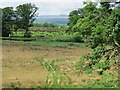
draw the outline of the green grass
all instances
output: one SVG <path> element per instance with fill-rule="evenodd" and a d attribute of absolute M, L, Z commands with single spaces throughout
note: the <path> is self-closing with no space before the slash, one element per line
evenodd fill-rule
<path fill-rule="evenodd" d="M 84 81 L 80 81 L 84 84 L 80 84 L 74 85 L 71 80 L 70 77 L 69 77 L 65 74 L 64 73 L 59 71 L 59 64 L 56 63 L 64 62 L 68 63 L 66 62 L 70 60 L 66 59 L 52 60 L 51 61 L 47 60 L 49 61 L 43 59 L 43 58 L 38 57 L 38 58 L 35 59 L 40 62 L 44 68 L 48 70 L 48 75 L 46 79 L 46 83 L 45 88 L 64 88 L 62 87 L 66 88 L 118 88 L 118 79 L 115 74 L 114 76 L 107 74 L 100 75 L 96 74 L 98 77 L 100 76 L 103 78 L 99 80 L 89 80 L 89 79 Z M 87 75 L 87 74 L 88 73 L 84 74 Z M 94 76 L 93 74 L 92 78 Z M 114 89 L 116 90 L 118 89 Z"/>
<path fill-rule="evenodd" d="M 13 40 L 22 41 L 28 41 L 26 40 L 30 41 L 33 41 L 34 38 L 34 41 L 37 40 L 36 42 L 42 41 L 46 41 L 41 43 L 44 43 L 42 45 L 43 45 L 47 46 L 46 44 L 46 43 L 49 44 L 48 46 L 63 46 L 67 45 L 63 42 L 77 42 L 76 39 L 76 37 L 72 35 L 67 33 L 63 30 L 61 31 L 56 31 L 52 32 L 44 31 L 31 31 L 32 38 L 31 36 L 29 40 L 29 38 L 25 38 L 25 40 L 24 39 L 23 35 L 24 37 L 24 32 L 22 31 L 12 32 L 14 33 L 10 36 L 12 37 L 4 38 L 2 39 L 5 40 Z M 41 44 L 36 43 L 36 45 L 41 45 Z M 56 42 L 58 42 L 58 44 L 56 45 Z M 49 42 L 53 42 L 54 43 L 49 43 Z M 54 44 L 55 44 L 55 45 L 51 45 Z M 61 45 L 58 45 L 59 44 Z"/>
<path fill-rule="evenodd" d="M 60 46 L 65 47 L 70 46 L 83 47 L 86 45 L 83 43 L 74 42 L 74 38 L 73 36 L 68 34 L 63 31 L 53 32 L 49 32 L 45 31 L 47 32 L 37 31 L 38 32 L 34 31 L 30 32 L 32 33 L 32 37 L 28 38 L 24 38 L 23 36 L 23 32 L 21 31 L 17 31 L 19 32 L 13 32 L 13 35 L 10 37 L 4 37 L 1 39 L 5 40 L 9 40 L 22 41 L 26 41 L 26 43 L 32 45 L 47 46 Z"/>
<path fill-rule="evenodd" d="M 71 87 L 88 88 L 107 88 L 105 87 L 112 88 L 116 88 L 118 87 L 117 82 L 118 84 L 117 75 L 111 76 L 113 75 L 106 75 L 103 73 L 102 77 L 104 78 L 101 80 L 90 80 L 85 81 L 83 85 L 75 86 L 72 83 L 70 77 L 60 72 L 59 71 L 59 66 L 55 64 L 61 62 L 65 62 L 68 60 L 53 60 L 49 61 L 45 60 L 42 58 L 36 58 L 36 60 L 37 60 L 41 63 L 44 68 L 48 70 L 48 75 L 46 81 L 46 88 L 53 87 L 51 88 Z M 30 45 L 37 46 L 41 46 L 60 47 L 65 48 L 72 47 L 83 48 L 85 47 L 85 43 L 77 42 L 74 41 L 74 37 L 71 35 L 67 34 L 63 31 L 52 32 L 44 31 L 32 31 L 32 37 L 30 38 L 25 38 L 23 37 L 24 33 L 21 31 L 17 31 L 19 32 L 13 32 L 13 36 L 11 37 L 3 37 L 2 40 L 9 40 L 22 41 L 26 41 L 24 42 Z M 82 69 L 84 61 L 84 57 L 83 60 L 76 61 L 76 70 L 80 69 L 77 74 L 79 73 L 79 75 L 81 74 L 85 75 L 92 74 L 92 70 L 88 67 L 86 67 L 86 71 L 85 69 Z M 100 63 L 101 64 L 96 65 L 97 68 L 102 68 L 106 67 L 106 63 L 105 65 Z M 17 84 L 13 84 L 15 83 L 11 84 L 12 87 L 18 87 Z M 85 72 L 80 73 L 82 72 L 80 70 L 84 71 Z M 114 78 L 115 80 L 111 79 Z M 59 84 L 58 82 L 59 80 Z"/>
<path fill-rule="evenodd" d="M 65 59 L 66 60 L 61 59 L 57 60 L 47 61 L 42 58 L 38 57 L 38 58 L 35 59 L 40 62 L 44 68 L 48 70 L 48 76 L 47 76 L 45 88 L 59 88 L 72 86 L 72 83 L 70 78 L 66 75 L 60 72 L 59 71 L 59 66 L 55 64 L 59 62 L 65 62 L 69 60 Z"/>
<path fill-rule="evenodd" d="M 48 88 L 53 87 L 51 88 L 56 88 L 57 86 L 57 88 L 61 86 L 62 82 L 62 78 L 60 73 L 59 72 L 57 68 L 57 65 L 56 67 L 54 63 L 56 62 L 52 61 L 46 61 L 42 58 L 36 58 L 36 60 L 40 62 L 44 68 L 48 70 L 48 75 L 46 80 L 46 84 L 45 87 Z M 59 81 L 59 82 L 58 83 L 58 81 Z"/>
<path fill-rule="evenodd" d="M 85 43 L 79 43 L 69 42 L 65 42 L 51 41 L 29 41 L 25 43 L 27 43 L 27 44 L 35 46 L 52 46 L 65 47 L 71 46 L 78 47 L 84 47 L 85 45 Z"/>
<path fill-rule="evenodd" d="M 114 79 L 114 81 L 106 80 L 108 81 L 104 80 L 98 81 L 90 80 L 92 81 L 89 81 L 85 84 L 87 85 L 83 85 L 80 87 L 85 88 L 118 88 L 118 85 Z"/>
<path fill-rule="evenodd" d="M 2 40 L 8 40 L 21 41 L 35 41 L 37 39 L 33 38 L 29 38 L 19 37 L 2 37 Z"/>
<path fill-rule="evenodd" d="M 118 84 L 118 76 L 117 78 L 115 74 L 114 76 L 109 74 L 108 74 L 104 74 L 100 76 L 102 76 L 102 79 L 100 80 L 88 80 L 90 81 L 86 82 L 86 85 L 82 85 L 83 88 L 87 87 L 88 88 L 118 88 L 119 87 Z M 99 76 L 99 75 L 98 74 L 98 76 Z"/>
<path fill-rule="evenodd" d="M 32 42 L 27 42 L 28 44 L 33 45 L 48 46 L 66 46 L 70 43 L 68 42 L 56 42 L 44 41 L 36 42 L 38 41 L 30 41 Z"/>

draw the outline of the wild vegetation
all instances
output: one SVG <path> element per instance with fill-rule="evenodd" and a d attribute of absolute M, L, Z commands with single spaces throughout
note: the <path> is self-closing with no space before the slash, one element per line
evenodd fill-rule
<path fill-rule="evenodd" d="M 110 61 L 109 60 L 113 58 L 111 57 L 115 57 L 118 56 L 120 47 L 120 39 L 119 41 L 120 35 L 120 23 L 119 18 L 120 20 L 120 14 L 117 13 L 120 12 L 120 7 L 115 5 L 119 3 L 114 3 L 114 5 L 112 5 L 108 2 L 103 2 L 99 3 L 101 4 L 100 8 L 97 8 L 96 5 L 98 4 L 91 2 L 90 3 L 86 3 L 84 4 L 88 4 L 83 8 L 70 12 L 70 22 L 67 24 L 70 25 L 69 29 L 70 33 L 71 31 L 75 33 L 76 32 L 78 36 L 80 36 L 88 45 L 89 46 L 93 49 L 93 51 L 92 55 L 88 55 L 84 58 L 86 59 L 85 62 L 87 61 L 90 64 L 88 64 L 93 70 L 93 67 L 97 65 L 98 67 L 97 68 L 101 70 L 101 73 L 108 68 L 107 66 Z M 98 64 L 98 63 L 102 64 L 98 66 Z M 105 64 L 100 63 L 101 61 Z"/>
<path fill-rule="evenodd" d="M 3 24 L 2 33 L 4 37 L 2 37 L 3 41 L 3 87 L 12 87 L 16 88 L 23 87 L 28 87 L 37 88 L 35 87 L 44 88 L 93 88 L 119 88 L 118 81 L 119 83 L 118 76 L 118 67 L 119 65 L 118 58 L 120 50 L 120 11 L 119 2 L 109 3 L 111 2 L 99 2 L 100 6 L 97 8 L 98 3 L 90 2 L 85 2 L 84 7 L 77 10 L 71 11 L 69 14 L 69 21 L 68 26 L 58 26 L 54 24 L 46 23 L 42 24 L 32 23 L 35 19 L 37 8 L 34 4 L 26 4 L 20 5 L 16 8 L 15 12 L 12 7 L 7 7 L 2 9 L 3 13 L 3 18 L 2 16 Z M 15 74 L 13 79 L 11 79 L 12 75 L 7 75 L 11 72 L 8 73 L 9 69 L 14 70 Z M 27 81 L 28 85 L 24 84 Z M 45 75 L 44 77 L 42 74 L 43 72 Z M 34 76 L 31 75 L 35 72 Z M 21 76 L 22 71 L 23 75 Z M 19 53 L 19 55 L 16 54 Z M 35 82 L 34 80 L 35 77 Z"/>

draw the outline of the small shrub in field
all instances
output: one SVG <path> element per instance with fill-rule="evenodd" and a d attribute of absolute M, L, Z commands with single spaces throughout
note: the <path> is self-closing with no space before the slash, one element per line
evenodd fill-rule
<path fill-rule="evenodd" d="M 94 58 L 97 56 L 90 57 L 92 56 L 86 55 L 84 56 L 78 61 L 76 66 L 78 67 L 76 68 L 80 70 L 80 72 L 86 71 L 84 72 L 91 72 L 91 70 L 93 70 L 97 71 L 97 73 L 101 75 L 103 72 L 104 71 L 110 68 L 110 63 L 107 59 L 106 61 L 106 58 L 102 58 L 100 59 Z"/>
<path fill-rule="evenodd" d="M 28 38 L 32 36 L 32 33 L 30 32 L 28 32 L 24 34 L 25 35 L 23 36 Z"/>
<path fill-rule="evenodd" d="M 104 58 L 102 58 L 97 64 L 96 62 L 95 68 L 96 68 L 98 73 L 100 74 L 104 73 L 102 72 L 110 68 L 109 63 L 110 65 L 109 61 Z"/>
<path fill-rule="evenodd" d="M 109 65 L 109 61 L 105 59 L 102 59 L 95 65 L 96 67 L 97 68 L 105 70 L 110 68 Z"/>
<path fill-rule="evenodd" d="M 92 68 L 91 65 L 92 67 L 90 60 L 86 58 L 88 58 L 86 54 L 85 56 L 84 56 L 77 62 L 76 66 L 77 68 L 80 72 L 81 73 L 85 72 L 83 71 L 91 72 Z"/>
<path fill-rule="evenodd" d="M 83 42 L 82 37 L 80 36 L 74 36 L 73 39 L 74 42 Z"/>
<path fill-rule="evenodd" d="M 12 82 L 10 86 L 10 88 L 20 88 L 21 87 L 21 83 L 19 81 L 17 82 Z"/>

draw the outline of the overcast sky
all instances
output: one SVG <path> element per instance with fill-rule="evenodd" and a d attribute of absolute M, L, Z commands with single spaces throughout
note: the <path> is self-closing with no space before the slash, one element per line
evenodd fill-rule
<path fill-rule="evenodd" d="M 85 0 L 0 0 L 0 8 L 7 7 L 7 6 L 11 6 L 15 8 L 17 6 L 21 4 L 27 3 L 31 3 L 30 2 L 36 5 L 39 9 L 38 11 L 39 15 L 54 15 L 67 14 L 72 10 L 73 10 L 83 7 L 83 6 L 82 2 Z"/>
<path fill-rule="evenodd" d="M 39 9 L 38 11 L 39 15 L 56 15 L 65 14 L 69 14 L 70 11 L 83 7 L 83 1 L 91 1 L 89 0 L 0 0 L 0 8 L 5 8 L 3 7 L 11 6 L 15 8 L 17 6 L 21 4 L 28 3 L 32 3 L 36 5 Z M 90 0 L 95 2 L 97 1 L 97 2 L 101 0 L 99 0 Z M 103 1 L 113 1 L 111 0 L 102 0 Z M 120 0 L 116 0 L 119 1 L 120 1 Z"/>

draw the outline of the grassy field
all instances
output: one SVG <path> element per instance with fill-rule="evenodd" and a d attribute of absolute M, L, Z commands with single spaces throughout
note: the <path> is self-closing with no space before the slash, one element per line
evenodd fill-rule
<path fill-rule="evenodd" d="M 83 72 L 80 72 L 80 68 L 77 68 L 78 64 L 79 66 L 80 59 L 84 55 L 88 53 L 91 53 L 91 49 L 87 47 L 84 43 L 76 42 L 74 42 L 74 40 L 72 36 L 67 34 L 65 34 L 64 30 L 63 32 L 59 31 L 55 32 L 42 31 L 36 32 L 32 31 L 33 34 L 31 38 L 34 38 L 34 40 L 26 40 L 24 41 L 22 36 L 22 32 L 14 33 L 12 37 L 11 38 L 12 40 L 6 38 L 6 39 L 2 41 L 2 55 L 3 59 L 2 64 L 3 87 L 12 87 L 16 88 L 20 87 L 25 88 L 23 87 L 38 88 L 36 87 L 43 88 L 93 88 L 103 88 L 108 87 L 117 88 L 119 84 L 115 83 L 118 82 L 118 67 L 112 63 L 116 62 L 116 58 L 110 63 L 110 67 L 111 66 L 109 70 L 104 71 L 102 75 L 98 74 L 97 70 L 92 70 L 92 71 L 89 69 Z"/>

